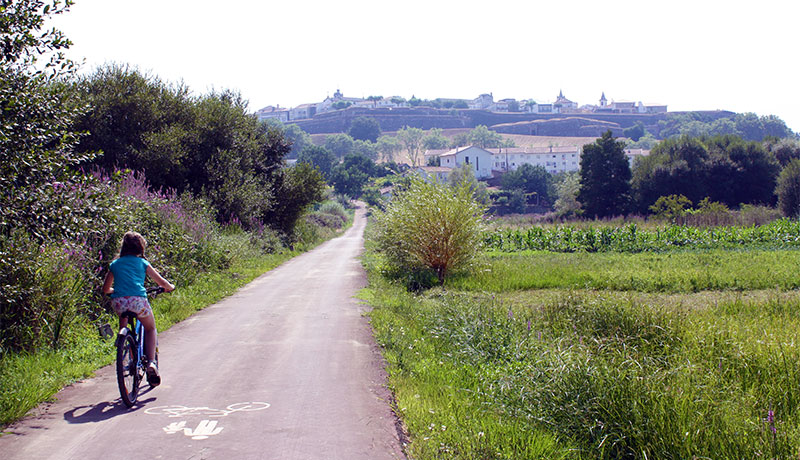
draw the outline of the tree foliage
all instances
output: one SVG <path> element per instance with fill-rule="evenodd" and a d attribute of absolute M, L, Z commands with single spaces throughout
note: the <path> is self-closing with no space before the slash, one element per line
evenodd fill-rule
<path fill-rule="evenodd" d="M 424 149 L 429 150 L 446 149 L 449 145 L 449 140 L 442 134 L 443 130 L 439 128 L 432 128 L 427 132 L 422 141 Z"/>
<path fill-rule="evenodd" d="M 632 182 L 636 204 L 639 211 L 644 212 L 661 196 L 682 195 L 696 204 L 706 197 L 734 208 L 742 203 L 757 204 L 772 204 L 774 200 L 774 189 L 779 167 L 775 157 L 764 149 L 760 143 L 743 141 L 739 136 L 725 136 L 692 138 L 687 136 L 662 141 L 647 156 L 640 159 L 634 168 Z"/>
<path fill-rule="evenodd" d="M 291 124 L 283 126 L 283 133 L 291 145 L 291 150 L 287 157 L 288 158 L 297 158 L 302 151 L 308 147 L 314 145 L 311 136 L 296 124 Z"/>
<path fill-rule="evenodd" d="M 297 222 L 312 204 L 322 200 L 325 187 L 325 182 L 320 172 L 307 163 L 298 163 L 297 165 L 281 170 L 275 186 L 275 194 L 280 197 L 266 214 L 265 219 L 272 227 L 281 232 L 291 241 L 295 240 L 294 233 Z"/>
<path fill-rule="evenodd" d="M 298 163 L 307 163 L 319 170 L 324 178 L 329 179 L 334 166 L 338 163 L 336 156 L 326 148 L 321 146 L 317 146 L 312 144 L 303 150 L 298 157 Z"/>
<path fill-rule="evenodd" d="M 497 132 L 489 130 L 487 126 L 483 125 L 479 125 L 471 130 L 468 135 L 468 140 L 471 145 L 477 146 L 483 148 L 496 148 L 504 146 L 502 136 Z"/>
<path fill-rule="evenodd" d="M 514 170 L 503 175 L 501 181 L 501 187 L 505 190 L 519 189 L 528 194 L 536 194 L 541 200 L 550 201 L 550 190 L 552 185 L 553 177 L 543 166 L 539 165 L 534 166 L 526 163 Z"/>
<path fill-rule="evenodd" d="M 628 161 L 624 153 L 624 143 L 613 138 L 610 129 L 592 144 L 585 145 L 580 160 L 580 189 L 578 198 L 588 216 L 605 217 L 624 214 L 629 211 L 631 185 L 630 187 L 631 172 Z"/>
<path fill-rule="evenodd" d="M 758 117 L 755 113 L 742 113 L 727 117 L 718 118 L 713 115 L 696 112 L 687 112 L 689 113 L 668 114 L 666 119 L 659 122 L 660 137 L 665 138 L 675 137 L 684 135 L 692 137 L 707 136 L 735 135 L 749 141 L 761 141 L 768 137 L 784 138 L 792 136 L 792 132 L 779 117 L 772 115 Z"/>
<path fill-rule="evenodd" d="M 336 193 L 347 195 L 351 197 L 358 197 L 362 194 L 364 186 L 368 183 L 371 178 L 380 176 L 384 174 L 384 170 L 376 165 L 371 159 L 362 155 L 354 154 L 348 154 L 341 163 L 335 166 L 332 171 L 330 181 L 333 186 Z"/>
<path fill-rule="evenodd" d="M 555 180 L 554 186 L 556 194 L 556 199 L 553 206 L 558 215 L 565 217 L 569 217 L 581 214 L 581 205 L 577 198 L 580 188 L 580 175 L 576 172 L 569 172 L 558 175 Z"/>
<path fill-rule="evenodd" d="M 384 135 L 378 138 L 376 145 L 376 150 L 378 151 L 380 158 L 383 162 L 393 161 L 395 155 L 403 149 L 400 141 L 396 137 Z"/>
<path fill-rule="evenodd" d="M 785 216 L 795 218 L 800 217 L 800 159 L 792 159 L 780 173 L 777 183 L 776 193 L 778 197 L 778 207 Z"/>
<path fill-rule="evenodd" d="M 380 251 L 385 255 L 390 266 L 408 272 L 428 269 L 434 272 L 439 283 L 443 284 L 447 276 L 459 269 L 467 267 L 476 256 L 482 243 L 483 217 L 486 208 L 476 201 L 469 183 L 465 181 L 453 186 L 434 181 L 428 182 L 417 176 L 411 176 L 407 187 L 393 198 L 384 212 L 375 211 L 375 240 Z"/>
<path fill-rule="evenodd" d="M 66 11 L 72 2 L 17 1 L 0 3 L 0 111 L 0 235 L 9 235 L 15 228 L 43 241 L 48 236 L 68 235 L 74 231 L 79 220 L 89 218 L 70 208 L 80 197 L 71 194 L 73 183 L 82 181 L 75 167 L 91 159 L 93 154 L 74 151 L 78 135 L 72 124 L 82 109 L 81 103 L 64 90 L 64 80 L 72 75 L 75 66 L 61 54 L 71 43 L 57 30 L 42 30 L 46 17 Z M 40 58 L 50 56 L 45 65 L 39 62 Z M 83 188 L 84 192 L 91 194 L 91 190 Z"/>
<path fill-rule="evenodd" d="M 381 135 L 381 130 L 378 121 L 371 117 L 362 117 L 364 116 L 353 119 L 348 133 L 353 139 L 365 141 L 376 142 Z"/>
<path fill-rule="evenodd" d="M 412 166 L 417 166 L 419 163 L 422 144 L 422 141 L 424 137 L 424 132 L 422 129 L 406 126 L 397 132 L 397 138 L 405 148 Z"/>
<path fill-rule="evenodd" d="M 87 132 L 77 147 L 80 152 L 102 151 L 104 155 L 96 160 L 95 165 L 104 169 L 126 168 L 144 172 L 153 187 L 173 189 L 180 193 L 185 191 L 210 199 L 220 221 L 237 220 L 249 228 L 260 225 L 276 199 L 274 193 L 279 169 L 290 148 L 282 127 L 260 122 L 247 112 L 247 103 L 238 93 L 226 91 L 195 97 L 182 85 L 174 86 L 126 66 L 108 65 L 75 84 L 74 91 L 78 98 L 88 101 L 90 108 L 79 118 L 76 128 Z"/>
<path fill-rule="evenodd" d="M 350 135 L 341 133 L 329 135 L 325 138 L 324 146 L 338 158 L 342 158 L 353 151 L 354 145 L 354 140 Z"/>

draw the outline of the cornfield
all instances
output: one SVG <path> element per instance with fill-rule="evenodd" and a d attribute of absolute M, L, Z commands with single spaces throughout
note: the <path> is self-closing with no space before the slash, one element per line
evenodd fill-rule
<path fill-rule="evenodd" d="M 780 219 L 764 225 L 744 227 L 740 226 L 694 227 L 682 225 L 670 225 L 653 230 L 640 228 L 634 223 L 619 227 L 597 227 L 579 228 L 569 225 L 549 227 L 533 227 L 526 229 L 499 229 L 486 233 L 484 238 L 485 248 L 503 252 L 515 252 L 527 250 L 543 250 L 557 252 L 659 252 L 680 249 L 721 249 L 744 248 L 779 249 L 800 248 L 800 220 Z"/>

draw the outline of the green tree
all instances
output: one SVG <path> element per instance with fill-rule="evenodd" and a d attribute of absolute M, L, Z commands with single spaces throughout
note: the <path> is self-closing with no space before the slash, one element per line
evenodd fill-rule
<path fill-rule="evenodd" d="M 424 149 L 429 150 L 446 149 L 449 145 L 449 140 L 442 134 L 443 130 L 440 128 L 433 128 L 427 132 L 422 141 Z"/>
<path fill-rule="evenodd" d="M 104 152 L 93 164 L 107 170 L 118 167 L 147 172 L 149 180 L 154 186 L 184 190 L 190 181 L 189 174 L 197 174 L 199 168 L 188 170 L 189 163 L 194 161 L 194 142 L 190 138 L 190 133 L 196 132 L 197 112 L 188 88 L 182 85 L 172 86 L 155 77 L 140 72 L 127 66 L 111 64 L 99 68 L 89 75 L 81 78 L 74 87 L 78 98 L 86 102 L 89 107 L 76 122 L 76 129 L 87 133 L 77 146 L 78 151 L 87 153 L 97 151 Z"/>
<path fill-rule="evenodd" d="M 403 147 L 400 142 L 396 137 L 383 135 L 384 136 L 379 137 L 377 143 L 376 148 L 380 155 L 380 159 L 385 162 L 393 161 L 395 155 L 401 151 Z"/>
<path fill-rule="evenodd" d="M 424 131 L 420 129 L 406 126 L 397 132 L 397 138 L 405 148 L 412 166 L 417 166 L 419 163 L 419 159 L 422 145 L 422 141 L 424 137 Z"/>
<path fill-rule="evenodd" d="M 581 213 L 581 205 L 577 198 L 580 188 L 580 176 L 578 172 L 570 172 L 558 176 L 557 181 L 554 185 L 556 196 L 557 197 L 554 203 L 554 210 L 561 216 L 568 217 L 577 215 Z"/>
<path fill-rule="evenodd" d="M 329 135 L 325 138 L 324 147 L 336 155 L 338 158 L 342 158 L 353 151 L 354 143 L 354 139 L 347 134 L 340 134 L 335 134 Z"/>
<path fill-rule="evenodd" d="M 624 153 L 624 142 L 614 140 L 610 129 L 592 144 L 585 145 L 580 160 L 580 189 L 578 199 L 583 205 L 586 215 L 603 218 L 627 213 L 629 209 L 631 190 L 630 180 L 631 173 L 628 161 Z"/>
<path fill-rule="evenodd" d="M 369 141 L 375 143 L 381 135 L 381 130 L 378 121 L 371 117 L 362 117 L 364 116 L 353 119 L 348 134 L 355 140 Z"/>
<path fill-rule="evenodd" d="M 352 152 L 358 155 L 366 157 L 372 160 L 377 160 L 378 156 L 377 144 L 371 141 L 355 140 L 353 146 L 353 150 Z"/>
<path fill-rule="evenodd" d="M 457 270 L 467 268 L 479 253 L 483 237 L 483 216 L 486 208 L 475 200 L 469 183 L 465 181 L 454 187 L 434 181 L 428 182 L 417 176 L 410 176 L 408 187 L 393 198 L 384 212 L 375 211 L 375 241 L 378 248 L 388 259 L 389 265 L 406 271 L 433 270 L 440 285 L 444 283 L 447 276 Z"/>
<path fill-rule="evenodd" d="M 283 129 L 284 135 L 291 144 L 291 150 L 287 157 L 288 158 L 297 158 L 302 151 L 313 144 L 311 136 L 296 124 L 288 124 L 290 125 L 285 125 Z"/>
<path fill-rule="evenodd" d="M 785 216 L 795 218 L 800 217 L 800 159 L 792 159 L 781 172 L 777 181 L 776 194 L 778 197 L 778 207 Z"/>
<path fill-rule="evenodd" d="M 773 154 L 781 166 L 784 167 L 793 159 L 800 159 L 800 142 L 795 139 L 782 139 L 780 140 L 765 142 L 764 145 L 767 151 Z"/>
<path fill-rule="evenodd" d="M 637 142 L 641 137 L 645 135 L 646 131 L 644 126 L 642 122 L 636 121 L 633 126 L 623 129 L 623 136 L 631 139 L 632 141 Z"/>
<path fill-rule="evenodd" d="M 281 170 L 275 185 L 275 194 L 282 198 L 276 201 L 265 217 L 272 227 L 280 231 L 289 241 L 294 241 L 294 232 L 297 223 L 304 213 L 309 209 L 311 205 L 322 200 L 325 187 L 325 182 L 320 172 L 308 163 L 299 162 L 297 165 Z"/>
<path fill-rule="evenodd" d="M 364 156 L 356 154 L 348 154 L 341 163 L 333 168 L 330 181 L 337 193 L 347 195 L 354 198 L 359 197 L 362 193 L 364 187 L 372 177 L 382 176 L 383 172 L 372 160 Z"/>
<path fill-rule="evenodd" d="M 479 125 L 468 133 L 468 139 L 470 144 L 483 148 L 494 148 L 501 147 L 503 140 L 502 136 L 497 132 L 489 130 L 487 126 L 483 125 Z"/>
<path fill-rule="evenodd" d="M 469 133 L 461 133 L 457 134 L 451 139 L 450 146 L 452 148 L 456 148 L 469 145 L 470 143 L 469 137 Z"/>
<path fill-rule="evenodd" d="M 16 229 L 40 241 L 50 236 L 66 235 L 76 228 L 74 224 L 80 213 L 72 208 L 78 204 L 79 197 L 70 194 L 70 184 L 82 180 L 75 168 L 94 157 L 92 153 L 76 152 L 75 147 L 78 136 L 73 124 L 83 107 L 65 88 L 64 81 L 73 75 L 76 66 L 61 53 L 72 44 L 62 33 L 54 29 L 44 29 L 45 18 L 66 12 L 73 2 L 8 1 L 0 3 L 0 236 L 6 236 Z M 0 240 L 0 259 L 6 259 L 2 256 L 3 248 Z"/>
<path fill-rule="evenodd" d="M 549 201 L 550 198 L 549 193 L 553 178 L 543 166 L 537 165 L 523 164 L 518 168 L 503 175 L 501 179 L 501 187 L 505 190 L 509 190 L 519 189 L 528 194 L 534 194 L 541 200 Z"/>
<path fill-rule="evenodd" d="M 326 148 L 321 146 L 317 146 L 312 144 L 304 149 L 300 154 L 298 158 L 298 163 L 307 163 L 318 169 L 324 178 L 329 179 L 333 168 L 338 162 L 336 156 Z"/>

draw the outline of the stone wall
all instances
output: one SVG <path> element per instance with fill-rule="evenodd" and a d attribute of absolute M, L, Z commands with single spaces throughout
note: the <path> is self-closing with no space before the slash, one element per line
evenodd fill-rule
<path fill-rule="evenodd" d="M 559 114 L 502 113 L 479 110 L 457 109 L 436 109 L 428 107 L 396 108 L 375 108 L 352 107 L 345 109 L 316 115 L 311 119 L 291 121 L 310 134 L 347 132 L 354 118 L 362 116 L 374 118 L 379 124 L 382 132 L 394 132 L 406 126 L 428 130 L 432 128 L 473 128 L 479 125 L 485 125 L 498 132 L 513 134 L 552 136 L 595 137 L 610 129 L 615 136 L 621 136 L 623 129 L 633 126 L 637 122 L 641 122 L 647 131 L 658 137 L 659 133 L 659 121 L 667 119 L 667 113 L 651 114 L 597 114 L 591 113 Z M 703 113 L 715 118 L 730 116 L 731 112 L 716 111 Z"/>

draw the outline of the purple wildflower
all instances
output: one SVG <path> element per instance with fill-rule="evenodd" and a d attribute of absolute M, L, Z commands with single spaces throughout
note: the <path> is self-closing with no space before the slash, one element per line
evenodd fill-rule
<path fill-rule="evenodd" d="M 770 409 L 768 412 L 767 421 L 769 425 L 770 429 L 773 434 L 776 434 L 777 430 L 775 426 L 774 411 Z"/>

